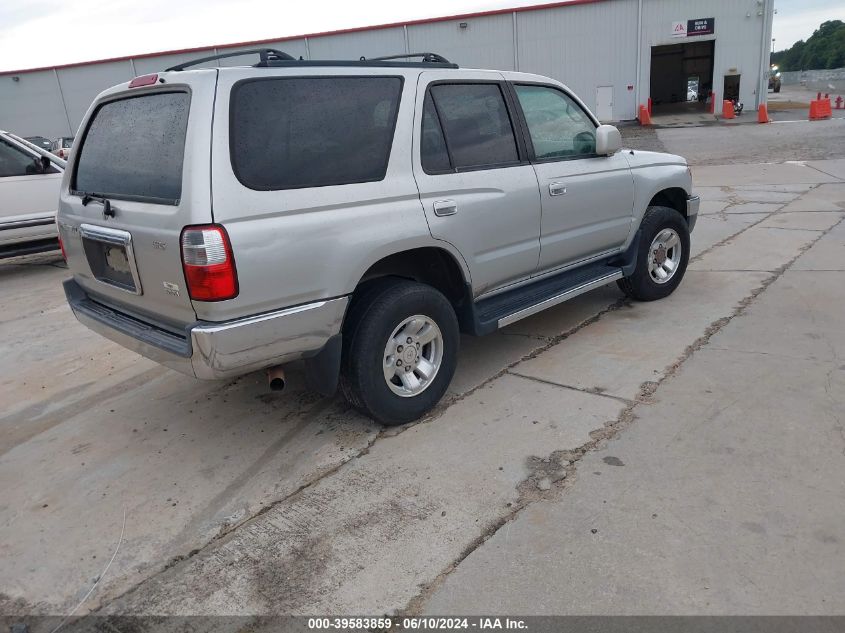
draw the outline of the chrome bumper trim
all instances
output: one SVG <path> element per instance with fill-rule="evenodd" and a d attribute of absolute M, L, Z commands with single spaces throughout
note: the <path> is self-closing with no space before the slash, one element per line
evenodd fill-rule
<path fill-rule="evenodd" d="M 183 336 L 166 331 L 97 303 L 71 278 L 64 282 L 68 303 L 79 321 L 97 333 L 139 354 L 177 371 L 203 379 L 217 379 L 233 377 L 270 366 L 309 357 L 318 353 L 330 338 L 340 332 L 349 297 L 335 298 L 221 323 L 200 322 L 187 328 Z"/>
<path fill-rule="evenodd" d="M 192 362 L 195 375 L 199 378 L 218 378 L 241 374 L 272 365 L 281 364 L 310 356 L 318 352 L 330 338 L 340 332 L 348 301 L 348 296 L 316 302 L 219 324 L 201 324 L 191 329 Z"/>

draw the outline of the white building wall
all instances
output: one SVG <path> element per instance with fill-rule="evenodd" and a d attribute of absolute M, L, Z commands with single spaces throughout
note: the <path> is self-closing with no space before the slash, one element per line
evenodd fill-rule
<path fill-rule="evenodd" d="M 407 27 L 410 52 L 436 52 L 462 67 L 507 70 L 514 70 L 513 18 L 511 13 L 412 25 Z M 465 23 L 467 28 L 461 28 L 460 23 Z"/>
<path fill-rule="evenodd" d="M 49 138 L 65 136 L 71 133 L 71 126 L 65 111 L 56 73 L 51 70 L 0 76 L 0 128 L 25 136 L 42 135 Z M 13 80 L 18 76 L 18 81 Z"/>
<path fill-rule="evenodd" d="M 637 31 L 637 0 L 612 0 L 605 2 L 517 13 L 517 31 L 519 70 L 549 76 L 565 83 L 595 112 L 597 86 L 613 86 L 613 119 L 618 120 L 635 118 L 637 109 L 635 99 Z"/>
<path fill-rule="evenodd" d="M 396 27 L 324 36 L 309 38 L 310 59 L 358 59 L 362 56 L 373 57 L 405 53 L 405 36 L 403 27 Z"/>
<path fill-rule="evenodd" d="M 613 120 L 635 119 L 639 104 L 646 104 L 650 86 L 651 46 L 715 39 L 714 86 L 720 103 L 724 74 L 741 74 L 741 99 L 749 108 L 756 107 L 761 76 L 767 61 L 762 55 L 762 42 L 771 42 L 771 0 L 603 0 L 584 4 L 500 13 L 327 35 L 293 38 L 248 45 L 175 54 L 138 57 L 132 59 L 29 72 L 0 74 L 0 127 L 25 135 L 59 136 L 75 133 L 86 108 L 100 91 L 138 75 L 160 71 L 176 64 L 221 52 L 265 47 L 276 48 L 305 59 L 353 59 L 411 52 L 435 51 L 464 67 L 491 68 L 539 73 L 565 82 L 595 111 L 597 87 L 613 86 Z M 670 37 L 673 21 L 715 17 L 715 35 L 682 39 Z M 254 63 L 254 57 L 239 56 L 206 64 L 202 67 L 232 66 Z M 638 7 L 642 4 L 642 33 L 638 32 Z M 638 45 L 641 70 L 637 78 Z"/>

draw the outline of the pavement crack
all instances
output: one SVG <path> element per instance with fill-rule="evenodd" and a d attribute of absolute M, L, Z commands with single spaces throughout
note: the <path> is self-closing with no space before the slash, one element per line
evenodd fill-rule
<path fill-rule="evenodd" d="M 778 230 L 789 231 L 800 231 L 821 232 L 821 229 L 813 229 L 797 227 L 790 227 L 772 226 L 762 227 L 762 228 Z"/>
<path fill-rule="evenodd" d="M 508 374 L 528 380 L 548 385 L 575 391 L 582 393 L 599 396 L 612 399 L 627 405 L 632 403 L 633 401 L 614 395 L 606 393 L 597 388 L 583 388 L 571 385 L 560 383 L 530 375 L 526 375 L 512 370 Z"/>
<path fill-rule="evenodd" d="M 730 235 L 715 243 L 689 259 L 689 263 L 697 261 L 701 259 L 714 250 L 726 244 L 744 232 L 760 224 L 772 216 L 780 212 L 789 203 L 785 203 L 777 209 L 769 213 L 765 213 L 761 219 L 749 224 L 737 232 Z M 742 214 L 732 214 L 735 215 L 744 215 Z"/>
<path fill-rule="evenodd" d="M 804 166 L 808 167 L 812 169 L 835 179 L 839 182 L 843 182 L 843 179 L 835 175 L 825 171 L 813 165 L 810 165 L 809 162 L 804 161 Z M 837 183 L 832 183 L 835 184 Z"/>

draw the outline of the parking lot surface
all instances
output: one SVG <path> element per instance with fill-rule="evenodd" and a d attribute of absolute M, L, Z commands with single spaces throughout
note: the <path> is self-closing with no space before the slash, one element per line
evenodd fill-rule
<path fill-rule="evenodd" d="M 3 406 L 0 415 L 0 613 L 68 613 L 100 582 L 77 612 L 207 614 L 452 612 L 577 613 L 835 613 L 845 604 L 845 533 L 843 527 L 845 343 L 839 321 L 845 307 L 845 159 L 784 163 L 772 138 L 743 125 L 730 132 L 766 155 L 734 165 L 728 149 L 709 145 L 710 129 L 657 131 L 668 150 L 693 155 L 695 185 L 703 200 L 687 277 L 670 299 L 647 304 L 627 302 L 613 284 L 480 339 L 465 338 L 451 394 L 429 418 L 400 429 L 384 429 L 353 412 L 339 399 L 325 399 L 305 391 L 297 369 L 290 371 L 288 391 L 270 394 L 262 373 L 224 382 L 201 383 L 164 369 L 93 334 L 73 320 L 60 288 L 67 271 L 53 254 L 0 262 Z M 816 134 L 831 122 L 794 124 L 796 134 Z"/>

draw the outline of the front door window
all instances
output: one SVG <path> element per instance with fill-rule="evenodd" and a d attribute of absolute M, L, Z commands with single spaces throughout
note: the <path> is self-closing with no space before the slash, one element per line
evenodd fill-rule
<path fill-rule="evenodd" d="M 562 92 L 551 87 L 535 85 L 516 85 L 515 89 L 527 123 L 536 158 L 540 160 L 583 157 L 595 155 L 595 124 L 579 105 Z"/>

